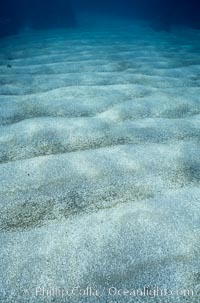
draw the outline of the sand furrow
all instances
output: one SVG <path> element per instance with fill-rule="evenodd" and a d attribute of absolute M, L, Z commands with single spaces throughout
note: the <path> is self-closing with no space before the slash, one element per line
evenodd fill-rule
<path fill-rule="evenodd" d="M 177 140 L 195 140 L 200 143 L 200 115 L 190 117 L 190 118 L 175 119 L 155 118 L 157 119 L 144 118 L 141 120 L 131 121 L 129 114 L 121 120 L 117 120 L 109 119 L 109 115 L 104 115 L 104 118 L 78 118 L 74 119 L 56 118 L 38 118 L 26 120 L 9 127 L 0 127 L 0 163 L 52 154 L 60 154 L 70 152 L 107 147 L 118 145 L 153 143 L 167 143 L 172 141 L 177 142 Z"/>

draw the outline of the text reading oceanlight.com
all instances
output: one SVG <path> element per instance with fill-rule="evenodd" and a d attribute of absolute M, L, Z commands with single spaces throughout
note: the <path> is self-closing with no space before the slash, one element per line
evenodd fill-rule
<path fill-rule="evenodd" d="M 155 287 L 146 287 L 135 289 L 136 288 L 128 289 L 119 288 L 112 286 L 107 288 L 99 289 L 89 286 L 83 288 L 76 286 L 77 287 L 70 288 L 52 287 L 48 288 L 42 287 L 37 287 L 35 290 L 35 295 L 38 297 L 47 297 L 45 298 L 52 297 L 56 298 L 75 297 L 95 297 L 108 296 L 113 298 L 128 297 L 148 297 L 152 298 L 159 297 L 192 297 L 200 295 L 200 289 L 171 289 Z"/>

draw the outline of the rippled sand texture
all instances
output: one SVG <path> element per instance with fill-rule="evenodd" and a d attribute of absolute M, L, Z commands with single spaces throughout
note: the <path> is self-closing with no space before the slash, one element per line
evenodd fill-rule
<path fill-rule="evenodd" d="M 0 209 L 0 301 L 5 303 L 18 302 L 61 302 L 61 298 L 35 296 L 36 287 L 58 287 L 65 288 L 94 286 L 102 297 L 67 297 L 65 302 L 159 302 L 198 302 L 197 293 L 192 297 L 174 296 L 154 298 L 122 296 L 109 297 L 107 293 L 109 286 L 125 289 L 137 289 L 146 286 L 173 289 L 198 289 L 200 282 L 199 246 L 200 226 L 200 48 L 200 32 L 191 30 L 181 30 L 171 33 L 155 32 L 146 26 L 116 26 L 109 30 L 82 30 L 26 33 L 0 41 Z"/>

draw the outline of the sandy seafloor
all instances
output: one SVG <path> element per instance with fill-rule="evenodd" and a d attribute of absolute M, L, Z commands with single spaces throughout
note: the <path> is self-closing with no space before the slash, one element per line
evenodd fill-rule
<path fill-rule="evenodd" d="M 76 302 L 125 303 L 133 302 L 178 303 L 198 303 L 200 299 L 200 100 L 200 31 L 180 28 L 168 33 L 156 31 L 142 24 L 120 24 L 109 27 L 89 28 L 32 32 L 28 31 L 14 37 L 0 39 L 0 236 L 0 303 Z M 60 293 L 43 293 L 51 288 L 65 290 L 65 294 L 74 287 L 84 288 L 88 286 L 98 291 L 98 295 L 78 295 L 77 288 L 74 295 L 61 297 Z M 173 291 L 173 295 L 134 296 L 134 291 L 146 287 L 153 291 L 156 287 Z M 108 295 L 110 286 L 122 290 L 119 295 Z M 175 296 L 175 290 L 190 290 L 190 296 L 183 292 Z M 36 295 L 36 288 L 41 290 Z"/>

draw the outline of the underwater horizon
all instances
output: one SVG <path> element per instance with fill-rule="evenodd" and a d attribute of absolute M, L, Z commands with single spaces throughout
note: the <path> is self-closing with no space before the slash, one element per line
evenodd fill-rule
<path fill-rule="evenodd" d="M 0 255 L 0 302 L 5 303 L 200 303 L 200 301 L 200 82 L 200 6 L 198 1 L 126 0 L 122 1 L 68 0 L 9 0 L 0 3 Z"/>

